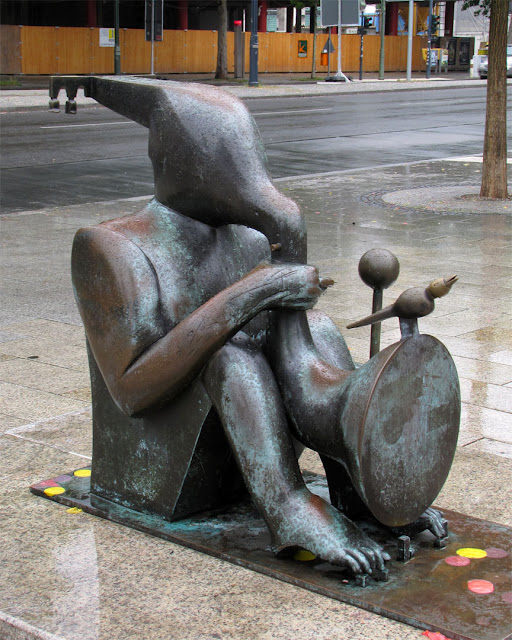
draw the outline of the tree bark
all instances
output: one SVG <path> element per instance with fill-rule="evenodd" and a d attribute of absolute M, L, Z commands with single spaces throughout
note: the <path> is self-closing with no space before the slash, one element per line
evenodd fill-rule
<path fill-rule="evenodd" d="M 506 93 L 507 68 L 506 61 L 507 30 L 508 22 L 508 3 L 503 0 L 491 0 L 488 66 L 486 117 L 483 158 L 482 180 L 480 193 L 481 197 L 497 199 L 504 199 L 508 197 L 507 184 L 507 172 L 506 105 L 507 100 Z"/>
<path fill-rule="evenodd" d="M 218 35 L 217 58 L 217 64 L 215 76 L 215 79 L 228 79 L 227 64 L 227 25 L 228 19 L 227 4 L 227 0 L 218 0 Z"/>
<path fill-rule="evenodd" d="M 294 33 L 294 18 L 293 20 L 294 12 L 294 7 L 290 5 L 286 8 L 287 14 L 287 25 L 286 29 L 288 33 Z"/>

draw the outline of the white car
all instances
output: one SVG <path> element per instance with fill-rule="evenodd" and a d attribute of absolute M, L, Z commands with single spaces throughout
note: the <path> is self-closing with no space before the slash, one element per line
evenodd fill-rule
<path fill-rule="evenodd" d="M 512 45 L 507 45 L 507 77 L 512 77 Z M 484 61 L 480 65 L 478 71 L 479 75 L 481 79 L 486 79 L 488 74 L 488 61 L 487 56 Z"/>

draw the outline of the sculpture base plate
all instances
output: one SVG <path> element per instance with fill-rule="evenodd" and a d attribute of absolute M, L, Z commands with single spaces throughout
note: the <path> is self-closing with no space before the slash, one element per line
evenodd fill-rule
<path fill-rule="evenodd" d="M 441 509 L 449 523 L 449 535 L 444 549 L 436 548 L 434 536 L 424 531 L 411 541 L 416 553 L 409 562 L 397 561 L 397 538 L 390 531 L 373 523 L 357 523 L 390 553 L 392 560 L 387 563 L 388 581 L 376 581 L 370 576 L 358 580 L 348 571 L 317 560 L 306 561 L 278 558 L 270 551 L 270 538 L 266 525 L 250 502 L 243 502 L 221 512 L 209 512 L 172 523 L 161 518 L 144 514 L 95 497 L 90 495 L 90 477 L 77 477 L 73 472 L 30 486 L 32 493 L 130 527 L 309 590 L 419 628 L 444 633 L 450 640 L 506 640 L 512 638 L 512 529 L 504 526 Z M 487 549 L 487 556 L 480 559 L 470 559 L 465 566 L 453 566 L 445 561 L 452 556 L 461 548 Z M 312 474 L 304 474 L 310 491 L 329 499 L 325 478 Z M 467 588 L 471 581 L 483 581 L 479 583 L 484 591 L 493 588 L 492 593 L 476 593 Z M 47 495 L 51 487 L 62 493 Z M 367 586 L 359 586 L 366 580 Z"/>

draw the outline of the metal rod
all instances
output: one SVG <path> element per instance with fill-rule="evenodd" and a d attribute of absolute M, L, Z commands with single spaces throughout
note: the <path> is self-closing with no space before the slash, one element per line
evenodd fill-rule
<path fill-rule="evenodd" d="M 341 64 L 341 48 L 342 36 L 341 32 L 342 22 L 342 0 L 339 0 L 338 7 L 338 40 L 337 63 L 337 71 L 334 77 L 335 80 L 349 82 L 348 78 L 343 74 Z"/>
<path fill-rule="evenodd" d="M 381 321 L 371 325 L 371 335 L 370 354 L 370 358 L 379 353 L 380 349 L 381 327 Z M 383 297 L 383 289 L 374 289 L 373 295 L 372 308 L 372 314 L 382 309 Z"/>
<path fill-rule="evenodd" d="M 386 0 L 381 0 L 380 7 L 379 25 L 380 31 L 380 46 L 379 69 L 379 80 L 384 80 L 385 64 L 385 33 L 386 11 Z"/>
<path fill-rule="evenodd" d="M 414 0 L 409 0 L 408 17 L 408 34 L 407 57 L 407 80 L 411 81 L 412 75 L 412 59 L 413 37 L 413 33 L 414 21 L 413 17 L 414 7 Z"/>
<path fill-rule="evenodd" d="M 431 72 L 431 61 L 432 39 L 432 27 L 433 5 L 433 0 L 429 0 L 429 7 L 428 30 L 428 42 L 427 61 L 426 78 L 430 80 Z"/>
<path fill-rule="evenodd" d="M 114 71 L 115 75 L 121 75 L 121 56 L 119 40 L 120 21 L 119 20 L 119 4 L 120 0 L 115 0 L 115 22 L 114 35 L 115 39 L 114 54 Z"/>
<path fill-rule="evenodd" d="M 151 69 L 150 71 L 151 75 L 154 75 L 154 55 L 155 25 L 155 6 L 154 4 L 155 0 L 151 0 Z"/>
<path fill-rule="evenodd" d="M 251 0 L 251 25 L 250 48 L 250 59 L 249 86 L 258 86 L 258 51 L 259 47 L 257 30 L 258 10 L 258 4 L 257 0 Z"/>
<path fill-rule="evenodd" d="M 338 40 L 337 63 L 337 73 L 336 75 L 341 77 L 342 73 L 341 66 L 341 23 L 342 19 L 341 15 L 342 7 L 342 0 L 339 0 L 338 13 Z"/>
<path fill-rule="evenodd" d="M 327 78 L 330 78 L 330 62 L 331 50 L 330 52 L 331 47 L 329 45 L 328 48 L 328 65 Z M 332 28 L 333 27 L 329 27 L 329 43 L 331 42 Z"/>
<path fill-rule="evenodd" d="M 359 76 L 359 80 L 362 80 L 363 76 L 363 57 L 364 35 L 364 12 L 361 12 L 360 27 L 360 55 Z"/>

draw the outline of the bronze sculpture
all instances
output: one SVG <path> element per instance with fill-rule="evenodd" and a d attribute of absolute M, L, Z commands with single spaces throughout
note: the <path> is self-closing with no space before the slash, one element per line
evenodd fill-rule
<path fill-rule="evenodd" d="M 325 315 L 310 310 L 331 281 L 320 279 L 316 268 L 306 265 L 306 229 L 298 206 L 275 188 L 268 175 L 262 143 L 252 118 L 241 102 L 216 89 L 197 85 L 126 78 L 53 78 L 53 109 L 60 87 L 67 87 L 71 113 L 78 85 L 97 101 L 149 128 L 149 152 L 155 175 L 155 198 L 139 213 L 77 232 L 72 259 L 73 285 L 88 339 L 93 397 L 94 434 L 91 500 L 113 502 L 172 520 L 229 503 L 247 489 L 270 530 L 275 551 L 286 554 L 302 547 L 330 562 L 348 567 L 356 574 L 382 571 L 389 556 L 351 520 L 370 513 L 386 526 L 428 528 L 439 538 L 446 534 L 441 516 L 430 507 L 448 473 L 456 444 L 460 407 L 458 383 L 452 359 L 436 339 L 418 333 L 415 313 L 400 318 L 403 340 L 375 355 L 367 364 L 356 370 L 340 332 Z M 319 452 L 327 473 L 332 505 L 306 490 L 296 458 L 304 445 Z"/>

